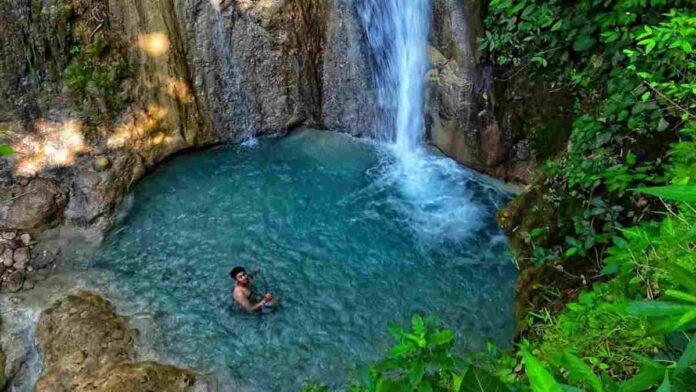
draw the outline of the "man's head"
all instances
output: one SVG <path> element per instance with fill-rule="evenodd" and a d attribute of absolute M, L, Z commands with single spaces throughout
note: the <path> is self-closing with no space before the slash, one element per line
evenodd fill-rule
<path fill-rule="evenodd" d="M 240 266 L 236 266 L 231 270 L 230 275 L 231 279 L 236 282 L 242 284 L 248 284 L 249 282 L 249 277 L 246 272 L 245 268 Z"/>

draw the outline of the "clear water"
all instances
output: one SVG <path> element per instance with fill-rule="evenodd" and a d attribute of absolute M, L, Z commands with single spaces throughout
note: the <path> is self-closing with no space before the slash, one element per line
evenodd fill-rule
<path fill-rule="evenodd" d="M 406 155 L 410 159 L 413 151 L 422 148 L 424 122 L 423 115 L 425 82 L 428 63 L 427 48 L 427 41 L 430 28 L 430 0 L 362 0 L 359 4 L 359 11 L 371 51 L 373 76 L 377 89 L 380 107 L 383 112 L 380 118 L 379 128 L 385 131 L 394 130 L 384 139 L 395 143 L 395 150 L 398 156 Z"/>
<path fill-rule="evenodd" d="M 389 323 L 406 324 L 414 312 L 436 317 L 457 331 L 459 350 L 477 350 L 489 339 L 504 347 L 509 344 L 513 331 L 513 284 L 516 273 L 506 253 L 506 241 L 494 226 L 494 211 L 509 197 L 492 182 L 474 174 L 434 152 L 424 152 L 415 166 L 406 167 L 396 158 L 393 148 L 329 132 L 303 131 L 281 139 L 265 140 L 249 145 L 216 149 L 172 160 L 135 187 L 131 209 L 97 254 L 83 266 L 89 273 L 88 287 L 93 287 L 150 320 L 157 328 L 142 339 L 161 339 L 155 348 L 163 359 L 223 376 L 223 390 L 298 391 L 308 379 L 339 387 L 348 380 L 356 368 L 382 356 L 391 342 L 385 329 Z M 229 269 L 238 264 L 262 271 L 256 284 L 279 295 L 283 307 L 275 313 L 258 316 L 241 315 L 231 310 Z"/>

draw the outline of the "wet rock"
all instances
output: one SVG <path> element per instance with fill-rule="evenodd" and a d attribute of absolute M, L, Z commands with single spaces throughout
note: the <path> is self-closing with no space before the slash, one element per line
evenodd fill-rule
<path fill-rule="evenodd" d="M 8 247 L 7 246 L 4 251 L 0 257 L 0 259 L 5 267 L 11 267 L 14 263 L 13 254 L 13 250 Z"/>
<path fill-rule="evenodd" d="M 2 290 L 8 292 L 15 293 L 20 291 L 23 287 L 25 276 L 22 271 L 13 271 L 8 273 L 2 283 Z"/>
<path fill-rule="evenodd" d="M 49 250 L 43 250 L 31 260 L 31 266 L 36 270 L 44 269 L 50 267 L 55 261 L 58 255 L 54 252 Z"/>
<path fill-rule="evenodd" d="M 128 326 L 125 320 L 116 314 L 112 305 L 101 297 L 90 292 L 80 291 L 58 302 L 40 315 L 36 330 L 36 336 L 43 358 L 45 370 L 35 387 L 36 392 L 98 391 L 103 392 L 130 391 L 170 391 L 174 392 L 190 390 L 195 381 L 195 374 L 190 371 L 151 362 L 131 363 L 134 353 L 133 345 L 135 334 Z"/>
<path fill-rule="evenodd" d="M 28 247 L 23 247 L 15 250 L 13 256 L 14 264 L 14 268 L 19 270 L 25 270 L 30 259 L 30 252 Z"/>

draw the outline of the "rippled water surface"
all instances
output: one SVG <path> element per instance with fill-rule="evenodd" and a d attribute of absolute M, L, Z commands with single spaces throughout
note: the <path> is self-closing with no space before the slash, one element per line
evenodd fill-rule
<path fill-rule="evenodd" d="M 139 313 L 133 318 L 148 317 L 158 328 L 142 338 L 157 340 L 155 348 L 164 359 L 236 380 L 226 389 L 298 391 L 308 378 L 340 387 L 358 366 L 380 357 L 391 343 L 386 330 L 388 322 L 405 324 L 414 312 L 435 316 L 458 333 L 458 347 L 463 351 L 480 348 L 488 338 L 505 347 L 513 332 L 513 281 L 516 273 L 506 254 L 506 242 L 494 225 L 494 211 L 509 197 L 493 184 L 434 152 L 420 152 L 419 157 L 400 164 L 387 147 L 329 132 L 303 131 L 282 139 L 264 140 L 252 145 L 217 149 L 179 158 L 166 164 L 136 187 L 130 210 L 94 258 L 84 265 L 90 277 L 88 284 Z M 240 315 L 231 310 L 229 269 L 238 264 L 262 271 L 255 284 L 280 296 L 282 308 L 273 314 L 254 316 Z"/>

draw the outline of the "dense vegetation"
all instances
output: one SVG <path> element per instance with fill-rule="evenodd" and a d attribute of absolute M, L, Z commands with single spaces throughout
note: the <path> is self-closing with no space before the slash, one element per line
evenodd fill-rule
<path fill-rule="evenodd" d="M 360 373 L 353 391 L 499 391 L 510 390 L 557 391 L 696 391 L 696 81 L 696 7 L 691 1 L 643 0 L 491 0 L 486 33 L 480 43 L 485 56 L 497 64 L 505 81 L 517 76 L 548 89 L 567 89 L 575 99 L 572 109 L 575 117 L 566 151 L 546 162 L 534 188 L 542 196 L 533 200 L 553 211 L 544 222 L 526 226 L 516 256 L 520 267 L 553 268 L 577 278 L 577 287 L 563 292 L 548 281 L 543 289 L 544 300 L 534 302 L 526 318 L 526 327 L 513 353 L 500 354 L 492 347 L 487 354 L 465 361 L 452 354 L 453 334 L 414 315 L 411 330 L 389 329 L 398 341 L 385 360 Z M 532 130 L 531 139 L 547 134 L 544 129 Z"/>

